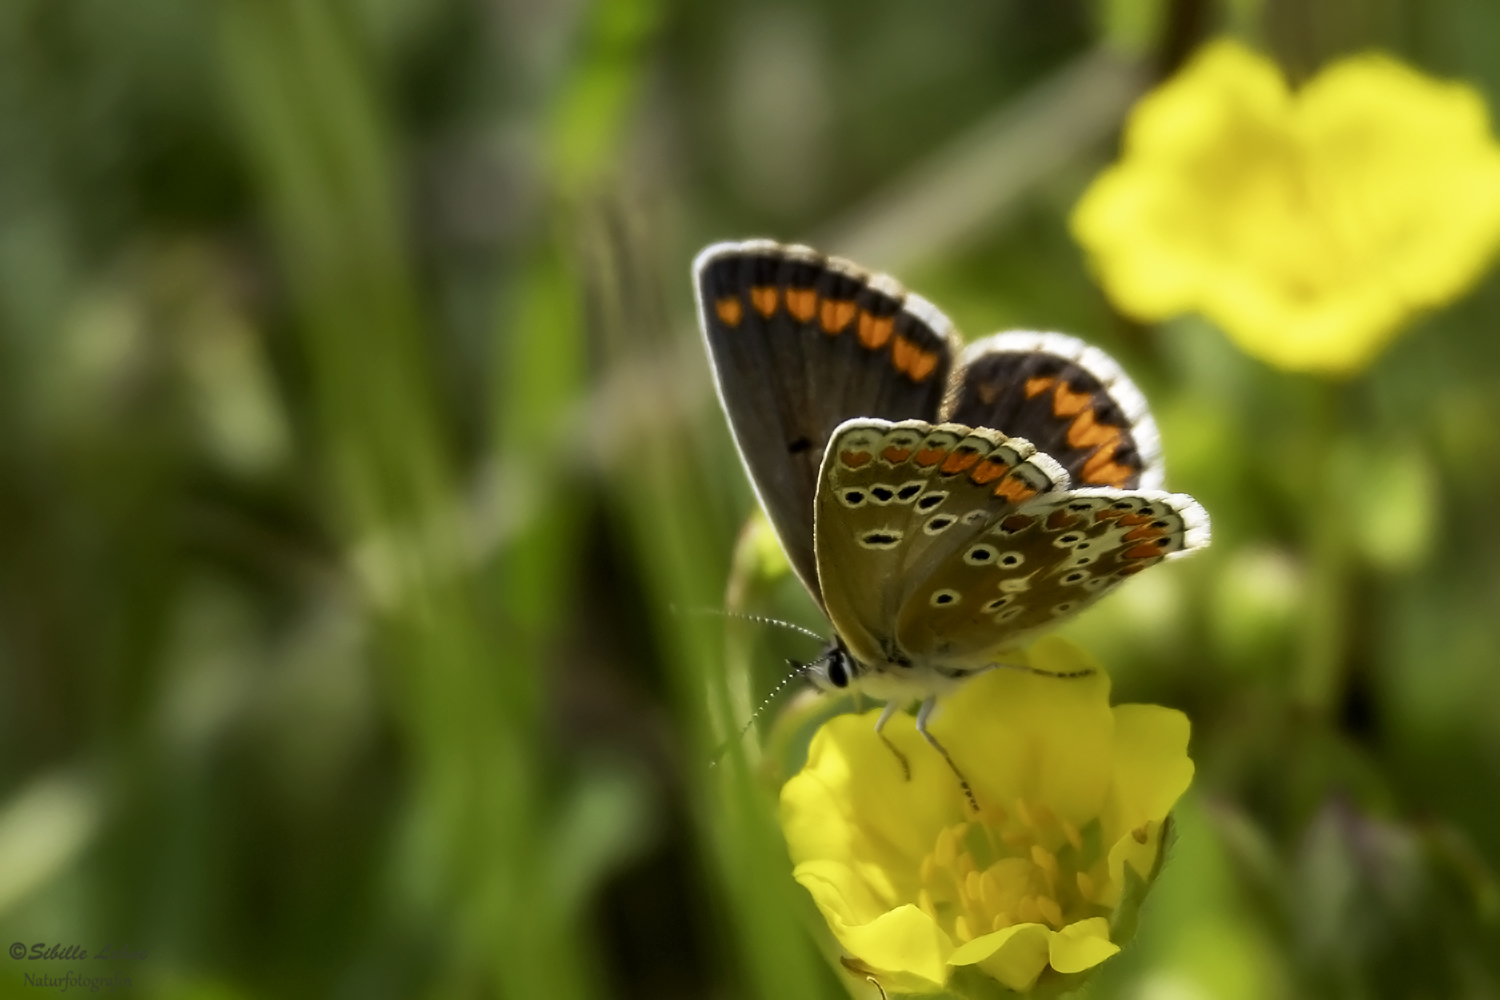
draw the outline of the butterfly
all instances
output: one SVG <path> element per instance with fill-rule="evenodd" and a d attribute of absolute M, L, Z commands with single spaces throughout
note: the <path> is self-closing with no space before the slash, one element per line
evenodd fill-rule
<path fill-rule="evenodd" d="M 1007 664 L 1002 653 L 1081 611 L 1137 572 L 1208 545 L 1210 524 L 1203 508 L 1188 495 L 1166 493 L 1159 436 L 1144 398 L 1117 363 L 1098 349 L 1063 334 L 1019 331 L 996 334 L 966 346 L 941 311 L 891 278 L 801 246 L 754 240 L 711 245 L 698 255 L 694 271 L 701 326 L 720 400 L 754 490 L 792 566 L 832 625 L 833 641 L 802 673 L 824 691 L 853 690 L 885 702 L 877 733 L 896 712 L 918 701 L 917 730 L 945 757 L 974 803 L 961 773 L 927 726 L 938 698 L 976 674 Z"/>

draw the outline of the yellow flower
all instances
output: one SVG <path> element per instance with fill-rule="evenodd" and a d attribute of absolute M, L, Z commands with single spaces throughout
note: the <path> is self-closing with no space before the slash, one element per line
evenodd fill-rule
<path fill-rule="evenodd" d="M 1128 121 L 1122 160 L 1097 177 L 1072 214 L 1072 231 L 1090 255 L 1106 291 L 1124 311 L 1149 321 L 1197 310 L 1217 323 L 1247 352 L 1282 368 L 1342 375 L 1362 369 L 1415 312 L 1453 300 L 1482 274 L 1500 237 L 1500 157 L 1482 97 L 1468 86 L 1431 79 L 1386 56 L 1370 54 L 1336 62 L 1293 94 L 1272 62 L 1231 41 L 1208 45 L 1182 73 L 1140 101 Z"/>
<path fill-rule="evenodd" d="M 1084 652 L 1061 638 L 1049 637 L 1032 646 L 1029 663 L 1040 669 L 1065 673 L 1087 665 L 1098 671 L 1088 679 L 1062 680 L 1002 669 L 977 677 L 944 702 L 931 727 L 973 787 L 981 812 L 973 815 L 952 771 L 901 714 L 884 731 L 910 762 L 910 780 L 874 729 L 875 713 L 835 717 L 812 740 L 806 767 L 781 790 L 782 823 L 799 883 L 807 888 L 843 948 L 892 990 L 931 993 L 976 970 L 1019 992 L 1089 970 L 1119 950 L 1160 859 L 1164 820 L 1194 774 L 1186 750 L 1190 726 L 1181 712 L 1150 705 L 1109 706 L 1109 679 Z"/>

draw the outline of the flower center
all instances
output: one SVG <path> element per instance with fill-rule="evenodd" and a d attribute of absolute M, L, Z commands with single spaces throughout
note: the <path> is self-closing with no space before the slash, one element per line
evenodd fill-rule
<path fill-rule="evenodd" d="M 1097 902 L 1105 896 L 1109 880 L 1107 857 L 1102 849 L 1099 823 L 1094 821 L 1081 831 L 1066 819 L 1059 819 L 1044 805 L 1016 800 L 1009 810 L 996 805 L 987 806 L 979 816 L 940 830 L 933 848 L 921 863 L 918 905 L 960 943 L 1020 923 L 1042 923 L 1056 930 L 1076 921 L 1110 914 L 1110 908 Z"/>

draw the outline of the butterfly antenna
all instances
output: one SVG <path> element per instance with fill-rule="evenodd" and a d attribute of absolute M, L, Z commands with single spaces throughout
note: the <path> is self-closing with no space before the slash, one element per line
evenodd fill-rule
<path fill-rule="evenodd" d="M 789 683 L 805 676 L 809 664 L 807 664 L 788 659 L 787 663 L 793 669 L 781 679 L 766 696 L 750 716 L 733 739 L 725 742 L 717 749 L 710 763 L 711 768 L 717 765 L 732 744 L 742 740 L 765 710 Z"/>
<path fill-rule="evenodd" d="M 673 613 L 686 614 L 707 615 L 745 620 L 761 624 L 774 626 L 797 632 L 820 642 L 824 641 L 824 637 L 811 630 L 791 622 L 765 616 L 710 608 L 680 609 L 673 605 L 671 609 Z"/>

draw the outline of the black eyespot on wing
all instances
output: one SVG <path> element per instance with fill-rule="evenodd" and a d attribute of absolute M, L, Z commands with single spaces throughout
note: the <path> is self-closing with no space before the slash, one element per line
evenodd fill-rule
<path fill-rule="evenodd" d="M 920 483 L 911 483 L 901 488 L 896 494 L 897 498 L 903 501 L 909 500 L 921 491 L 922 487 Z"/>
<path fill-rule="evenodd" d="M 871 495 L 877 500 L 881 502 L 889 502 L 895 495 L 893 491 L 887 487 L 883 486 L 876 486 L 871 488 Z"/>
<path fill-rule="evenodd" d="M 929 494 L 917 501 L 917 508 L 925 512 L 933 509 L 942 503 L 945 498 L 944 494 Z"/>

